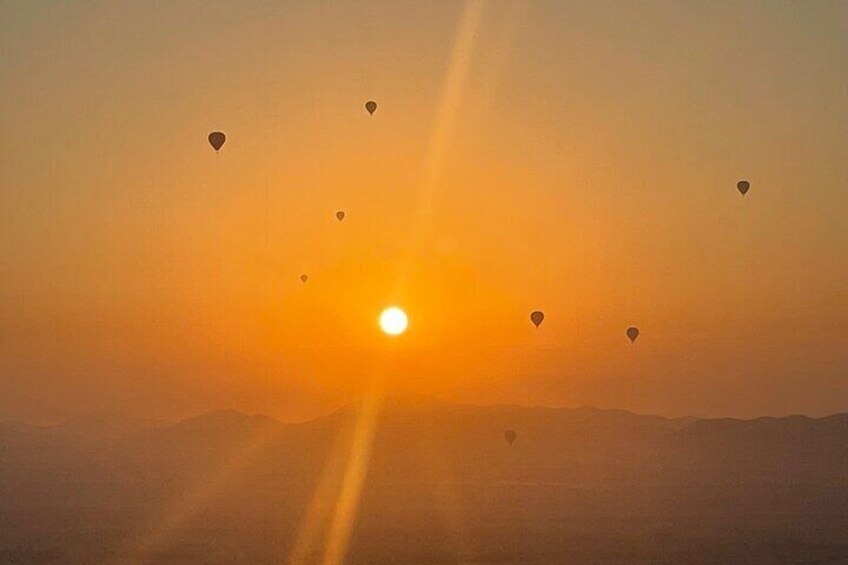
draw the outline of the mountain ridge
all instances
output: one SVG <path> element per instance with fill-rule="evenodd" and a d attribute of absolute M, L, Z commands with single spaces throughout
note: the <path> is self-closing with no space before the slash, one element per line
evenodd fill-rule
<path fill-rule="evenodd" d="M 175 555 L 157 561 L 149 555 L 130 556 L 124 562 L 208 563 L 207 556 L 233 547 L 256 552 L 254 558 L 234 557 L 226 562 L 282 563 L 303 519 L 318 507 L 331 512 L 356 461 L 362 462 L 361 503 L 352 540 L 351 563 L 418 563 L 435 548 L 446 556 L 437 563 L 476 562 L 603 562 L 611 544 L 629 552 L 621 563 L 689 562 L 692 550 L 706 556 L 698 563 L 756 563 L 801 562 L 813 553 L 822 562 L 848 552 L 844 524 L 848 522 L 848 412 L 817 418 L 795 416 L 746 420 L 671 418 L 584 407 L 474 406 L 390 395 L 375 414 L 356 402 L 328 415 L 301 423 L 285 423 L 264 415 L 221 409 L 162 425 L 149 422 L 136 430 L 137 420 L 120 417 L 114 429 L 97 417 L 92 435 L 79 434 L 93 423 L 52 428 L 0 424 L 0 552 L 27 539 L 57 550 L 68 564 L 112 562 L 139 527 L 178 512 L 181 522 L 172 524 Z M 459 534 L 495 555 L 455 553 Z M 659 543 L 675 556 L 663 562 L 652 558 Z M 762 560 L 751 560 L 751 548 L 762 545 Z M 738 539 L 752 545 L 740 553 Z M 506 430 L 517 432 L 509 442 Z"/>
<path fill-rule="evenodd" d="M 535 411 L 564 413 L 591 416 L 605 415 L 610 416 L 648 418 L 673 422 L 712 422 L 716 424 L 754 424 L 798 420 L 813 422 L 833 419 L 848 418 L 848 410 L 820 416 L 811 416 L 803 414 L 790 414 L 783 416 L 772 416 L 768 415 L 745 418 L 732 417 L 666 416 L 639 412 L 617 408 L 605 408 L 587 405 L 573 406 L 523 405 L 510 403 L 477 404 L 446 401 L 434 396 L 407 394 L 392 394 L 384 396 L 380 404 L 381 411 L 405 410 L 466 409 L 481 411 L 493 411 L 504 410 L 531 413 Z M 138 428 L 152 427 L 165 428 L 177 426 L 190 426 L 202 423 L 222 423 L 226 420 L 233 424 L 250 421 L 259 424 L 270 425 L 301 426 L 357 411 L 362 401 L 353 401 L 327 414 L 296 422 L 289 422 L 261 412 L 250 413 L 233 408 L 214 409 L 175 420 L 152 419 L 115 412 L 97 412 L 78 414 L 54 424 L 34 424 L 19 420 L 0 420 L 0 428 L 28 431 L 73 430 L 117 423 L 126 424 L 135 423 Z"/>

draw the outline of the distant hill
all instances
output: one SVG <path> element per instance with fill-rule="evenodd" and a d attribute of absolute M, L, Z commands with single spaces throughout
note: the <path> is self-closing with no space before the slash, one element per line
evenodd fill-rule
<path fill-rule="evenodd" d="M 665 418 L 617 410 L 456 405 L 425 397 L 386 397 L 376 422 L 363 494 L 351 548 L 351 562 L 446 563 L 458 562 L 555 563 L 576 559 L 591 562 L 675 562 L 802 563 L 848 563 L 848 413 L 815 419 L 799 416 L 750 420 Z M 74 419 L 56 427 L 0 423 L 0 564 L 4 554 L 17 556 L 11 562 L 23 562 L 22 539 L 67 563 L 93 563 L 131 550 L 127 542 L 176 512 L 184 518 L 170 525 L 169 542 L 146 548 L 152 563 L 244 563 L 283 562 L 316 491 L 324 494 L 321 504 L 331 508 L 341 487 L 361 409 L 356 404 L 309 423 L 286 424 L 265 416 L 219 411 L 176 422 L 153 422 L 114 414 Z M 517 438 L 511 446 L 504 438 L 505 430 L 516 430 Z M 221 559 L 202 561 L 211 551 Z"/>

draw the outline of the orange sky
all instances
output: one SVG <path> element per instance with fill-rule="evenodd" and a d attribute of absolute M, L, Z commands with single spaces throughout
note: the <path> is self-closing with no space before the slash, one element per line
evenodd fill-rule
<path fill-rule="evenodd" d="M 375 366 L 387 371 L 392 389 L 438 395 L 456 401 L 615 407 L 671 415 L 819 414 L 848 409 L 848 158 L 848 7 L 843 3 L 388 2 L 305 2 L 41 3 L 20 1 L 0 5 L 0 417 L 44 422 L 80 412 L 115 410 L 171 418 L 225 406 L 302 420 L 356 398 Z M 392 341 L 379 333 L 375 318 L 391 302 L 405 307 L 412 322 L 408 334 Z M 228 142 L 216 155 L 205 140 L 212 130 L 226 131 Z M 734 188 L 738 178 L 750 178 L 752 189 L 743 199 Z M 536 308 L 548 316 L 537 332 L 527 317 Z M 643 332 L 634 347 L 623 334 L 629 324 Z M 372 118 L 362 106 L 370 98 L 380 105 Z"/>

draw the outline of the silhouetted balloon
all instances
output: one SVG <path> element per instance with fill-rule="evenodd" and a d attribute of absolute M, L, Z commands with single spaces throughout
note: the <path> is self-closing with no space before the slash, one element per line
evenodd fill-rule
<path fill-rule="evenodd" d="M 507 442 L 511 445 L 513 444 L 517 437 L 517 433 L 513 430 L 506 430 L 504 434 L 504 436 Z"/>
<path fill-rule="evenodd" d="M 336 213 L 336 218 L 341 222 L 345 217 L 345 212 L 343 211 L 339 211 L 337 212 Z"/>
<path fill-rule="evenodd" d="M 307 282 L 308 278 L 309 277 L 305 274 L 303 274 L 300 276 L 300 280 L 304 283 Z"/>
<path fill-rule="evenodd" d="M 370 100 L 365 103 L 365 107 L 367 111 L 368 111 L 370 115 L 373 115 L 377 108 L 377 104 L 374 100 Z"/>
<path fill-rule="evenodd" d="M 530 314 L 530 318 L 533 324 L 538 328 L 543 321 L 545 316 L 543 312 L 539 311 L 534 311 Z"/>
<path fill-rule="evenodd" d="M 222 147 L 226 140 L 225 134 L 221 132 L 211 132 L 208 137 L 209 142 L 216 152 Z"/>
<path fill-rule="evenodd" d="M 626 334 L 628 338 L 629 338 L 631 342 L 635 342 L 635 341 L 639 335 L 639 329 L 636 327 L 631 327 L 627 328 L 626 333 Z"/>
<path fill-rule="evenodd" d="M 737 188 L 740 193 L 744 196 L 748 191 L 750 187 L 750 185 L 749 181 L 745 180 L 740 180 L 737 184 Z"/>

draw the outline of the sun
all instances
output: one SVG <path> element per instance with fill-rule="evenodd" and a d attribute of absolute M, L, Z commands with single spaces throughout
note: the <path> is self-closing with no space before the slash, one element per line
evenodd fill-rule
<path fill-rule="evenodd" d="M 383 332 L 392 336 L 397 336 L 403 334 L 406 330 L 408 326 L 408 318 L 405 312 L 400 307 L 392 306 L 382 311 L 379 318 L 379 325 Z"/>

